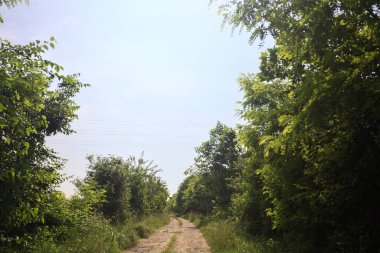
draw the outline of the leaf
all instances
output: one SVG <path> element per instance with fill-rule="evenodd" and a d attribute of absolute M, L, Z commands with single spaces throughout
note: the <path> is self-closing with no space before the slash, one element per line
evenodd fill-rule
<path fill-rule="evenodd" d="M 6 108 L 1 102 L 0 105 L 0 111 L 4 111 L 7 110 L 7 106 Z"/>
<path fill-rule="evenodd" d="M 27 150 L 28 148 L 29 150 L 30 145 L 29 142 L 24 141 L 23 144 Z"/>
<path fill-rule="evenodd" d="M 25 99 L 24 102 L 25 105 L 29 107 L 31 104 L 29 100 L 27 99 Z"/>
<path fill-rule="evenodd" d="M 33 208 L 32 211 L 32 215 L 33 217 L 37 217 L 39 210 L 39 208 L 37 207 L 35 208 Z"/>
<path fill-rule="evenodd" d="M 261 145 L 265 144 L 269 141 L 275 140 L 274 139 L 275 137 L 271 135 L 267 135 L 265 136 L 264 136 L 260 138 L 259 145 Z"/>

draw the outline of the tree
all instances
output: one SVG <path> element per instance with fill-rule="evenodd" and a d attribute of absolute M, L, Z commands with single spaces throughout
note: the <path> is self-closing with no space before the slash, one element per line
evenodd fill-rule
<path fill-rule="evenodd" d="M 240 155 L 240 150 L 237 144 L 236 134 L 234 130 L 218 122 L 215 128 L 210 131 L 210 138 L 206 141 L 196 148 L 197 155 L 194 160 L 194 164 L 186 171 L 189 175 L 180 186 L 176 198 L 177 206 L 181 213 L 193 211 L 203 214 L 219 213 L 225 215 L 230 205 L 233 188 L 230 183 L 237 173 L 235 163 Z"/>
<path fill-rule="evenodd" d="M 208 215 L 212 213 L 214 205 L 213 200 L 214 196 L 212 196 L 210 191 L 207 189 L 205 184 L 201 176 L 191 175 L 186 177 L 180 185 L 176 195 L 174 211 L 178 214 L 186 214 L 192 212 L 198 213 L 199 214 Z"/>
<path fill-rule="evenodd" d="M 60 74 L 62 67 L 50 61 L 43 59 L 42 55 L 50 47 L 54 48 L 54 37 L 49 41 L 42 42 L 36 41 L 24 46 L 20 45 L 13 45 L 6 41 L 0 40 L 0 176 L 0 203 L 2 207 L 0 211 L 0 227 L 1 241 L 7 241 L 21 233 L 27 224 L 39 222 L 44 222 L 44 209 L 58 184 L 63 180 L 59 172 L 63 165 L 63 161 L 53 151 L 45 145 L 45 137 L 59 133 L 68 134 L 72 133 L 70 123 L 77 117 L 75 113 L 78 107 L 72 99 L 79 91 L 85 85 L 78 81 L 77 75 L 64 75 Z"/>
<path fill-rule="evenodd" d="M 94 181 L 99 188 L 105 191 L 105 202 L 97 208 L 105 217 L 115 223 L 122 223 L 131 217 L 130 203 L 131 193 L 130 186 L 128 180 L 130 172 L 130 165 L 121 158 L 115 157 L 98 157 L 88 156 L 89 165 L 87 175 L 84 182 L 89 182 Z"/>
<path fill-rule="evenodd" d="M 273 205 L 269 213 L 273 219 L 273 226 L 282 231 L 289 252 L 377 252 L 380 247 L 380 208 L 377 196 L 380 189 L 380 173 L 378 169 L 380 145 L 379 137 L 380 103 L 380 6 L 378 1 L 347 1 L 249 0 L 237 1 L 231 0 L 222 5 L 220 11 L 228 23 L 246 28 L 251 34 L 251 41 L 270 35 L 276 40 L 276 46 L 262 54 L 260 72 L 256 78 L 242 79 L 245 94 L 243 118 L 249 121 L 250 128 L 258 129 L 258 138 L 245 137 L 246 146 L 254 148 L 257 142 L 263 147 L 264 162 L 258 172 L 262 177 L 266 191 Z M 268 129 L 262 115 L 271 122 L 278 120 L 278 128 Z M 278 85 L 274 92 L 285 94 L 272 98 L 273 87 Z M 288 82 L 288 88 L 281 85 Z M 254 89 L 258 86 L 265 90 Z M 249 134 L 249 129 L 244 133 Z"/>
<path fill-rule="evenodd" d="M 131 157 L 125 160 L 119 157 L 97 157 L 89 156 L 88 159 L 90 163 L 84 182 L 90 182 L 94 181 L 99 188 L 105 191 L 105 201 L 100 205 L 98 209 L 103 215 L 114 223 L 121 223 L 134 216 L 138 217 L 163 212 L 166 207 L 169 195 L 166 185 L 161 178 L 156 175 L 158 171 L 155 166 L 152 166 L 152 162 L 146 161 L 142 157 L 138 159 Z"/>

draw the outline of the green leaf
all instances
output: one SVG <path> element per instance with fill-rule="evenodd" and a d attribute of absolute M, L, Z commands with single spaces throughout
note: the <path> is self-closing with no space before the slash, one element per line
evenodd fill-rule
<path fill-rule="evenodd" d="M 4 111 L 7 110 L 7 106 L 6 108 L 1 102 L 0 105 L 0 111 Z"/>
<path fill-rule="evenodd" d="M 29 107 L 31 104 L 29 100 L 27 99 L 25 99 L 24 102 L 25 105 Z"/>
<path fill-rule="evenodd" d="M 261 145 L 266 144 L 266 143 L 275 139 L 275 137 L 271 135 L 266 135 L 268 136 L 264 136 L 260 138 L 259 144 Z"/>
<path fill-rule="evenodd" d="M 29 142 L 24 141 L 23 144 L 26 149 L 29 149 L 30 145 Z"/>
<path fill-rule="evenodd" d="M 33 217 L 37 217 L 39 209 L 37 206 L 36 208 L 34 208 L 32 209 L 32 213 Z"/>

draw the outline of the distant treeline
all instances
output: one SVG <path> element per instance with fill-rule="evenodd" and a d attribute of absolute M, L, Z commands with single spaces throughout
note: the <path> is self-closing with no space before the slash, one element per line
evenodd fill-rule
<path fill-rule="evenodd" d="M 276 45 L 261 54 L 260 73 L 240 75 L 239 81 L 244 97 L 241 103 L 240 115 L 245 123 L 232 129 L 219 123 L 210 133 L 210 139 L 196 149 L 197 153 L 194 163 L 187 172 L 188 177 L 183 181 L 172 201 L 172 208 L 180 214 L 195 212 L 204 215 L 204 220 L 230 219 L 237 222 L 251 238 L 257 238 L 275 252 L 338 252 L 380 252 L 380 65 L 380 5 L 378 1 L 344 1 L 253 0 L 234 1 L 230 0 L 220 5 L 220 14 L 224 16 L 225 22 L 237 28 L 246 29 L 251 35 L 251 41 L 273 37 Z"/>

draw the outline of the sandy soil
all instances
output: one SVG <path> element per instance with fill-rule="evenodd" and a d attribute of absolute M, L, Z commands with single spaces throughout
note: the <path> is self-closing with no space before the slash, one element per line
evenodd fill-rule
<path fill-rule="evenodd" d="M 202 253 L 210 253 L 210 249 L 202 235 L 200 231 L 190 222 L 186 220 L 179 218 L 182 221 L 180 222 L 176 219 L 172 218 L 169 224 L 161 228 L 155 233 L 146 239 L 141 239 L 135 247 L 129 249 L 124 253 L 160 253 L 166 249 L 172 237 L 176 235 L 177 236 L 174 247 L 174 253 L 193 253 L 197 252 Z"/>
<path fill-rule="evenodd" d="M 183 233 L 178 234 L 178 237 L 176 243 L 174 247 L 174 252 L 179 253 L 207 253 L 211 252 L 209 246 L 208 246 L 206 241 L 200 231 L 196 228 L 194 224 L 189 221 L 185 220 L 186 219 L 179 218 L 182 222 L 182 226 L 180 226 L 180 231 Z"/>

